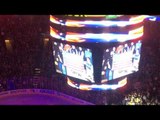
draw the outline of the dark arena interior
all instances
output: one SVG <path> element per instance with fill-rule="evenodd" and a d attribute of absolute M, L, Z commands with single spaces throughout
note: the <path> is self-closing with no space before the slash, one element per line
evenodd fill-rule
<path fill-rule="evenodd" d="M 152 16 L 124 15 L 58 15 L 0 15 L 0 105 L 160 105 L 160 53 L 160 27 L 159 16 Z M 131 49 L 131 44 L 136 44 L 136 47 L 134 55 L 136 56 L 137 50 L 140 56 L 141 57 L 127 57 L 124 55 L 132 56 L 132 52 L 124 53 L 125 49 Z M 117 49 L 116 54 L 113 58 L 112 54 L 112 49 Z M 83 53 L 82 57 L 75 54 L 80 54 L 80 49 Z M 121 23 L 116 21 L 130 21 Z M 63 56 L 63 60 L 61 60 L 61 56 Z M 65 65 L 61 63 L 65 61 Z M 91 62 L 92 64 L 86 63 Z"/>

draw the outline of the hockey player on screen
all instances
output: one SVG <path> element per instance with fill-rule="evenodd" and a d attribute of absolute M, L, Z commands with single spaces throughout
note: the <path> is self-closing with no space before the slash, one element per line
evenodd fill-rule
<path fill-rule="evenodd" d="M 85 60 L 84 65 L 86 72 L 86 79 L 91 82 L 94 83 L 93 76 L 93 68 L 92 59 L 91 61 L 92 56 L 91 52 L 88 48 L 86 51 L 85 49 Z"/>
<path fill-rule="evenodd" d="M 86 76 L 87 80 L 91 81 L 93 83 L 94 82 L 93 79 L 93 66 L 91 61 L 89 57 L 87 57 L 85 63 Z"/>

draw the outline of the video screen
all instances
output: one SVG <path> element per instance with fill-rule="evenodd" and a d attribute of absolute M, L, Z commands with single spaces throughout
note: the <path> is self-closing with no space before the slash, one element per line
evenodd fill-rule
<path fill-rule="evenodd" d="M 68 18 L 67 15 L 62 15 L 58 16 L 50 15 L 50 22 L 56 24 L 63 26 L 72 27 L 109 27 L 113 26 L 118 27 L 124 27 L 129 25 L 133 25 L 143 22 L 144 19 L 150 16 L 147 15 L 85 15 L 79 16 L 77 17 L 79 18 L 75 18 L 78 16 L 71 16 L 69 14 Z M 100 19 L 95 19 L 97 18 L 102 18 Z"/>
<path fill-rule="evenodd" d="M 66 75 L 83 80 L 89 82 L 94 83 L 94 73 L 93 66 L 92 53 L 90 49 L 85 48 L 73 45 L 56 42 L 53 42 L 53 52 L 54 60 L 56 68 L 56 72 Z"/>
<path fill-rule="evenodd" d="M 105 50 L 103 55 L 102 68 L 101 76 L 102 78 L 101 82 L 107 82 L 107 81 L 115 79 L 138 71 L 139 67 L 140 56 L 141 50 L 141 45 L 142 45 L 141 41 L 136 41 L 138 42 L 134 42 L 126 43 L 122 44 L 116 47 L 110 48 Z"/>
<path fill-rule="evenodd" d="M 53 39 L 54 38 L 64 41 L 75 42 L 80 42 L 78 43 L 85 42 L 93 42 L 97 43 L 102 42 L 106 43 L 109 42 L 123 42 L 139 38 L 143 36 L 143 24 L 141 24 L 145 18 L 146 17 L 145 15 L 135 16 L 124 16 L 118 15 L 120 16 L 106 15 L 104 20 L 94 20 L 93 18 L 88 20 L 86 19 L 89 17 L 85 17 L 87 18 L 83 20 L 79 18 L 76 19 L 76 20 L 72 18 L 67 18 L 64 14 L 64 18 L 59 18 L 56 16 L 50 15 L 50 35 Z M 116 17 L 120 17 L 129 18 L 126 20 L 120 19 L 116 20 L 108 19 L 111 18 L 118 18 Z M 98 29 L 96 32 L 95 29 Z"/>
<path fill-rule="evenodd" d="M 86 32 L 86 33 L 69 32 L 65 32 L 65 33 L 52 27 L 50 27 L 50 33 L 51 37 L 62 40 L 62 41 L 77 42 L 81 43 L 84 42 L 93 42 L 97 43 L 102 42 L 106 43 L 109 42 L 124 42 L 130 40 L 136 39 L 142 37 L 143 35 L 143 26 L 139 26 L 141 27 L 128 31 L 128 33 L 99 33 Z"/>

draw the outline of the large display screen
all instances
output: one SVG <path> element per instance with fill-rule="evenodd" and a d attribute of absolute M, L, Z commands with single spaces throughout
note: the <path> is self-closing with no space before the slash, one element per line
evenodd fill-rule
<path fill-rule="evenodd" d="M 107 81 L 115 79 L 135 72 L 138 71 L 140 58 L 141 48 L 141 41 L 135 41 L 137 42 L 132 42 L 121 44 L 119 46 L 111 48 L 105 50 L 103 55 L 102 70 L 101 75 L 102 79 L 101 82 L 107 82 Z"/>
<path fill-rule="evenodd" d="M 143 20 L 147 17 L 146 15 L 132 16 L 126 16 L 122 15 L 112 16 L 114 15 L 108 16 L 102 16 L 105 17 L 107 18 L 103 20 L 96 20 L 89 18 L 91 19 L 87 20 L 88 18 L 87 16 L 86 19 L 83 20 L 79 18 L 78 17 L 75 21 L 74 17 L 70 18 L 64 16 L 64 18 L 59 18 L 56 16 L 51 15 L 50 18 L 50 36 L 57 39 L 65 41 L 74 42 L 97 42 L 95 43 L 104 42 L 123 42 L 139 38 L 143 36 Z M 119 17 L 128 18 L 128 20 L 121 20 Z M 113 18 L 117 18 L 118 17 L 120 19 L 116 20 L 112 20 Z M 98 29 L 96 32 L 95 29 Z M 83 16 L 84 18 L 86 17 L 84 16 Z"/>
<path fill-rule="evenodd" d="M 94 75 L 92 55 L 92 51 L 89 49 L 73 45 L 62 43 L 57 42 L 53 42 L 53 50 L 54 60 L 56 68 L 56 72 L 76 78 L 89 82 L 94 83 Z"/>
<path fill-rule="evenodd" d="M 52 27 L 50 27 L 50 33 L 51 37 L 58 39 L 67 41 L 72 42 L 93 42 L 97 43 L 102 42 L 124 42 L 128 40 L 131 40 L 139 38 L 143 36 L 143 26 L 140 27 L 129 31 L 128 34 L 112 33 L 94 33 L 90 32 L 88 33 L 84 33 L 68 32 L 64 33 L 60 31 L 55 29 Z"/>
<path fill-rule="evenodd" d="M 84 20 L 80 19 L 81 18 L 75 20 L 74 18 L 77 16 L 73 16 L 70 18 L 65 17 L 65 15 L 61 18 L 60 18 L 56 16 L 50 15 L 50 22 L 53 23 L 63 26 L 74 27 L 109 27 L 113 26 L 120 27 L 124 27 L 129 25 L 133 25 L 143 22 L 144 19 L 150 16 L 146 15 L 132 15 L 134 16 L 128 15 L 100 15 L 102 16 L 96 15 L 98 16 L 92 15 L 90 16 L 91 18 L 89 19 L 89 15 L 87 16 L 85 15 L 81 17 L 85 18 Z M 98 17 L 102 18 L 106 18 L 105 19 L 97 20 L 93 19 Z M 116 20 L 113 19 L 118 18 L 120 18 Z M 124 17 L 120 19 L 121 18 L 118 17 Z M 126 20 L 123 19 L 125 18 Z"/>

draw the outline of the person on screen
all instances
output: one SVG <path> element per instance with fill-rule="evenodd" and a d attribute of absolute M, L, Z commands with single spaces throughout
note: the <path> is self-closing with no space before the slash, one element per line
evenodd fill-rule
<path fill-rule="evenodd" d="M 123 46 L 121 45 L 119 45 L 116 50 L 116 53 L 119 54 L 123 53 Z"/>
<path fill-rule="evenodd" d="M 103 56 L 103 60 L 107 59 L 110 55 L 109 49 L 106 49 Z"/>
<path fill-rule="evenodd" d="M 63 48 L 63 51 L 66 53 L 71 53 L 71 46 L 67 44 L 65 44 Z"/>
<path fill-rule="evenodd" d="M 89 60 L 93 60 L 90 58 L 92 58 L 92 54 L 90 50 L 91 49 L 86 49 L 84 53 L 84 57 L 87 58 L 87 57 L 91 59 Z M 91 62 L 92 64 L 92 61 Z"/>
<path fill-rule="evenodd" d="M 103 56 L 102 66 L 103 74 L 103 76 L 106 69 L 107 60 L 111 59 L 110 58 L 110 54 L 109 49 L 106 49 Z"/>
<path fill-rule="evenodd" d="M 80 56 L 84 56 L 84 53 L 81 46 L 80 48 L 79 46 L 78 53 Z"/>
<path fill-rule="evenodd" d="M 113 59 L 113 58 L 116 53 L 116 47 L 113 47 L 112 51 L 110 53 L 109 59 L 109 63 L 112 69 Z"/>
<path fill-rule="evenodd" d="M 112 80 L 113 78 L 113 73 L 111 69 L 111 66 L 108 59 L 107 61 L 106 68 L 107 66 L 106 71 L 106 77 L 108 80 Z"/>
<path fill-rule="evenodd" d="M 72 45 L 71 50 L 72 55 L 73 54 L 77 54 L 77 51 L 74 45 Z"/>
<path fill-rule="evenodd" d="M 130 50 L 133 54 L 135 50 L 135 46 L 133 42 L 131 42 Z"/>
<path fill-rule="evenodd" d="M 116 53 L 116 47 L 113 47 L 112 52 L 111 50 L 110 54 L 112 58 Z"/>
<path fill-rule="evenodd" d="M 58 46 L 56 42 L 54 42 L 53 51 L 53 53 L 55 60 L 56 69 L 60 72 L 61 72 L 61 66 L 59 62 L 61 61 L 59 57 L 60 57 L 60 52 L 59 54 L 60 50 L 59 52 L 60 49 L 59 44 Z"/>
<path fill-rule="evenodd" d="M 133 66 L 135 70 L 138 70 L 139 60 L 140 62 L 140 56 L 139 49 L 136 49 L 135 55 L 134 53 L 133 56 Z"/>
<path fill-rule="evenodd" d="M 58 55 L 58 66 L 61 72 L 66 75 L 67 74 L 66 71 L 66 67 L 64 66 L 63 55 L 63 50 L 64 52 L 63 48 L 63 44 L 61 43 L 59 47 L 59 49 L 57 53 Z"/>
<path fill-rule="evenodd" d="M 125 44 L 123 50 L 124 53 L 129 51 L 129 49 L 128 44 Z"/>
<path fill-rule="evenodd" d="M 93 83 L 94 82 L 93 79 L 93 65 L 90 58 L 88 57 L 87 57 L 85 62 L 85 66 L 87 77 L 87 79 Z"/>
<path fill-rule="evenodd" d="M 132 42 L 130 47 L 130 51 L 132 54 L 132 65 L 134 62 L 134 55 L 136 51 L 136 49 L 134 48 L 136 48 L 133 42 Z"/>
<path fill-rule="evenodd" d="M 141 45 L 142 45 L 140 41 L 139 40 L 136 44 L 136 49 L 140 50 L 139 51 L 139 55 L 141 52 Z"/>
<path fill-rule="evenodd" d="M 111 69 L 111 66 L 109 62 L 109 59 L 108 59 L 104 61 L 103 62 L 103 68 L 104 66 L 102 73 L 101 72 L 102 78 L 101 84 L 102 83 L 104 83 L 108 81 L 113 79 L 113 73 Z"/>
<path fill-rule="evenodd" d="M 60 45 L 59 48 L 57 52 L 58 64 L 60 70 L 62 71 L 62 67 L 63 61 L 62 49 Z"/>

